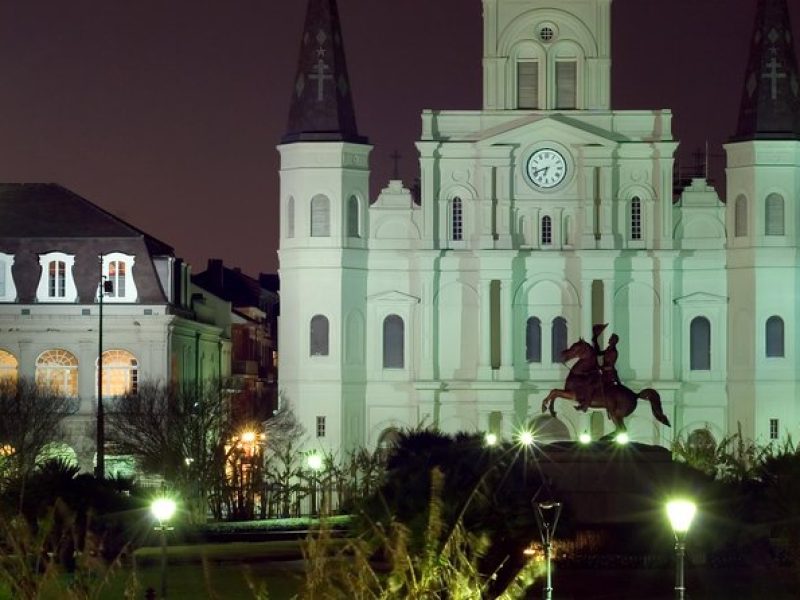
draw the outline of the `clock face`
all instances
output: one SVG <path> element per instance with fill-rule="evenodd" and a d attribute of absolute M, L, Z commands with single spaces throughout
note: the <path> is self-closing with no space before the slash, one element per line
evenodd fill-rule
<path fill-rule="evenodd" d="M 567 166 L 565 158 L 558 151 L 548 148 L 544 148 L 534 152 L 527 161 L 527 174 L 532 183 L 538 187 L 544 189 L 550 189 L 555 187 L 563 182 L 567 174 Z"/>

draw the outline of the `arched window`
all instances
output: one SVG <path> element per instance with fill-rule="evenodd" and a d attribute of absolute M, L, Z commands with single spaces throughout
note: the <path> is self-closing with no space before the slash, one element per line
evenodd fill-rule
<path fill-rule="evenodd" d="M 59 349 L 44 351 L 36 360 L 36 372 L 35 377 L 37 385 L 49 388 L 68 397 L 78 397 L 78 360 L 72 353 Z"/>
<path fill-rule="evenodd" d="M 555 64 L 556 92 L 556 109 L 573 109 L 577 108 L 577 61 L 573 60 L 558 60 Z"/>
<path fill-rule="evenodd" d="M 289 197 L 287 204 L 286 229 L 286 238 L 295 238 L 295 201 L 293 197 Z"/>
<path fill-rule="evenodd" d="M 635 241 L 642 239 L 642 205 L 641 200 L 638 196 L 634 196 L 631 200 L 630 205 L 630 239 Z"/>
<path fill-rule="evenodd" d="M 745 196 L 741 195 L 735 199 L 734 214 L 734 233 L 735 237 L 744 237 L 748 235 L 748 213 L 747 200 Z"/>
<path fill-rule="evenodd" d="M 772 316 L 767 320 L 765 329 L 766 339 L 765 348 L 767 357 L 785 357 L 784 342 L 784 323 L 783 319 L 777 316 Z"/>
<path fill-rule="evenodd" d="M 541 322 L 539 318 L 535 317 L 531 317 L 527 320 L 526 329 L 526 361 L 532 363 L 541 363 Z"/>
<path fill-rule="evenodd" d="M 541 245 L 552 245 L 552 220 L 550 216 L 544 216 L 541 221 Z"/>
<path fill-rule="evenodd" d="M 355 196 L 351 196 L 348 201 L 347 216 L 347 236 L 353 238 L 360 238 L 359 219 L 359 204 L 358 200 Z"/>
<path fill-rule="evenodd" d="M 15 356 L 8 352 L 0 349 L 0 383 L 4 380 L 9 380 L 16 381 L 18 374 L 18 362 Z"/>
<path fill-rule="evenodd" d="M 397 315 L 389 315 L 384 319 L 383 326 L 383 367 L 387 369 L 404 369 L 404 323 L 402 318 Z"/>
<path fill-rule="evenodd" d="M 463 204 L 461 198 L 456 197 L 452 200 L 451 207 L 451 239 L 455 241 L 459 241 L 463 240 Z"/>
<path fill-rule="evenodd" d="M 690 328 L 690 370 L 697 371 L 705 371 L 710 370 L 711 364 L 711 328 L 709 320 L 704 317 L 696 317 L 691 321 Z"/>
<path fill-rule="evenodd" d="M 784 207 L 784 198 L 778 194 L 771 194 L 766 198 L 765 209 L 765 234 L 768 236 L 783 236 L 785 232 Z"/>
<path fill-rule="evenodd" d="M 567 348 L 567 342 L 568 334 L 567 321 L 562 317 L 557 317 L 552 321 L 551 340 L 551 348 L 552 350 L 551 359 L 553 363 L 560 363 L 562 354 Z"/>
<path fill-rule="evenodd" d="M 539 63 L 535 61 L 528 60 L 517 62 L 517 107 L 520 109 L 539 109 Z"/>
<path fill-rule="evenodd" d="M 329 322 L 326 316 L 320 315 L 316 315 L 311 319 L 310 326 L 310 356 L 329 356 Z"/>
<path fill-rule="evenodd" d="M 330 201 L 328 197 L 323 195 L 316 195 L 311 202 L 311 237 L 330 237 Z"/>
<path fill-rule="evenodd" d="M 102 355 L 103 369 L 103 377 L 102 386 L 104 398 L 120 396 L 130 393 L 138 393 L 138 362 L 134 355 L 124 350 L 105 350 Z"/>

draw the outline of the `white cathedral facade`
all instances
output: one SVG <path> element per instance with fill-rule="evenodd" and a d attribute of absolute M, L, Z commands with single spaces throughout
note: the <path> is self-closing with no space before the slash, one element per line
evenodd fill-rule
<path fill-rule="evenodd" d="M 357 131 L 335 0 L 310 0 L 287 134 L 281 145 L 280 219 L 280 394 L 291 404 L 317 447 L 332 450 L 377 446 L 396 430 L 427 423 L 446 431 L 490 431 L 506 437 L 531 424 L 547 439 L 576 439 L 584 430 L 596 437 L 612 429 L 603 412 L 578 413 L 567 401 L 557 401 L 558 421 L 541 415 L 541 400 L 567 377 L 559 352 L 581 336 L 590 340 L 593 323 L 604 323 L 620 337 L 618 369 L 623 382 L 635 391 L 650 386 L 658 391 L 673 428 L 658 424 L 645 401 L 627 422 L 632 440 L 668 446 L 676 435 L 709 434 L 717 441 L 741 428 L 746 436 L 764 443 L 800 433 L 798 309 L 798 213 L 794 206 L 800 194 L 800 137 L 797 68 L 784 0 L 760 0 L 738 131 L 727 146 L 727 197 L 724 202 L 703 179 L 677 190 L 672 182 L 676 148 L 669 110 L 615 111 L 611 106 L 611 0 L 484 0 L 483 107 L 472 111 L 425 110 L 418 148 L 421 179 L 419 199 L 395 180 L 374 200 L 369 197 L 369 145 Z"/>

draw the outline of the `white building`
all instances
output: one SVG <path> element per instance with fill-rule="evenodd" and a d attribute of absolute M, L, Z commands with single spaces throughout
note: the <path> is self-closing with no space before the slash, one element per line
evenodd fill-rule
<path fill-rule="evenodd" d="M 673 429 L 658 425 L 645 402 L 627 423 L 634 440 L 667 445 L 676 433 L 708 432 L 717 440 L 741 427 L 746 435 L 762 442 L 798 433 L 798 215 L 793 202 L 800 192 L 800 109 L 797 69 L 785 0 L 762 0 L 755 29 L 737 135 L 728 146 L 727 203 L 701 179 L 680 191 L 673 187 L 674 140 L 669 110 L 616 111 L 610 106 L 611 0 L 484 0 L 483 108 L 472 111 L 424 111 L 418 148 L 421 174 L 420 201 L 395 180 L 373 202 L 368 193 L 370 146 L 357 130 L 335 0 L 310 0 L 288 128 L 282 144 L 280 206 L 281 343 L 280 390 L 320 446 L 334 449 L 376 445 L 396 428 L 428 423 L 446 430 L 493 430 L 506 436 L 533 419 L 553 437 L 575 438 L 586 429 L 596 435 L 611 428 L 603 413 L 585 415 L 561 404 L 558 423 L 539 417 L 543 397 L 567 376 L 558 352 L 580 336 L 590 337 L 593 323 L 606 322 L 621 338 L 618 368 L 623 381 L 635 391 L 648 386 L 659 391 Z"/>
<path fill-rule="evenodd" d="M 61 451 L 73 457 L 84 470 L 91 471 L 95 460 L 95 427 L 100 323 L 98 286 L 102 275 L 113 285 L 103 299 L 103 398 L 109 398 L 135 389 L 141 381 L 188 382 L 227 376 L 230 371 L 230 342 L 223 329 L 194 311 L 189 267 L 176 257 L 172 248 L 122 221 L 70 191 L 56 184 L 0 184 L 0 378 L 23 376 L 54 386 L 76 401 L 77 412 L 67 423 Z M 114 465 L 109 465 L 106 472 L 113 473 Z"/>

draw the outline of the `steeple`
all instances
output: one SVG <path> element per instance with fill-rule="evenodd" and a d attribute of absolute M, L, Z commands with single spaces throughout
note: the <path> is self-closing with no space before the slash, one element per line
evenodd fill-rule
<path fill-rule="evenodd" d="M 366 139 L 358 135 L 350 82 L 347 71 L 343 42 L 336 0 L 309 0 L 300 51 L 297 74 L 294 84 L 287 131 L 282 143 L 309 141 L 330 141 L 366 143 Z"/>
<path fill-rule="evenodd" d="M 800 139 L 800 83 L 788 8 L 785 0 L 758 0 L 758 4 L 738 124 L 735 141 L 754 139 Z"/>

